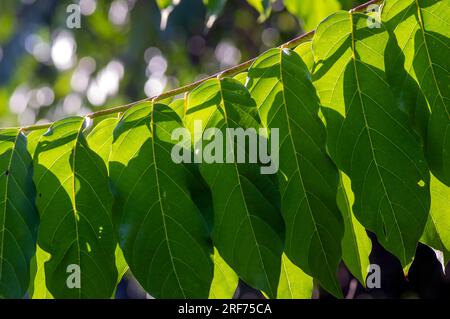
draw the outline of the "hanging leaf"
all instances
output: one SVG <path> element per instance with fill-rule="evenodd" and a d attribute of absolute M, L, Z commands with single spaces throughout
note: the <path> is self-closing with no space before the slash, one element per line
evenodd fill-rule
<path fill-rule="evenodd" d="M 314 74 L 314 83 L 324 106 L 322 110 L 327 124 L 327 139 L 328 151 L 338 166 L 351 180 L 351 187 L 355 197 L 353 212 L 360 222 L 368 229 L 376 234 L 379 241 L 384 247 L 399 258 L 403 266 L 409 264 L 415 253 L 416 246 L 425 226 L 430 204 L 429 191 L 429 174 L 421 148 L 420 140 L 411 127 L 408 116 L 397 106 L 391 90 L 385 79 L 383 56 L 389 34 L 382 28 L 371 28 L 367 26 L 368 16 L 358 13 L 339 12 L 331 16 L 320 24 L 313 39 L 313 51 L 316 63 Z"/>
<path fill-rule="evenodd" d="M 182 163 L 176 164 L 171 157 L 172 142 L 171 132 L 180 127 L 179 118 L 168 106 L 160 104 L 143 103 L 125 113 L 115 129 L 113 145 L 110 160 L 110 174 L 115 195 L 114 215 L 119 234 L 119 241 L 126 260 L 133 274 L 148 293 L 156 298 L 207 298 L 213 274 L 213 265 L 209 255 L 212 251 L 205 222 L 191 198 L 188 182 L 190 173 Z"/>
<path fill-rule="evenodd" d="M 285 248 L 286 255 L 297 265 L 307 273 L 317 278 L 324 287 L 336 296 L 341 295 L 336 273 L 341 257 L 340 241 L 343 235 L 343 223 L 336 202 L 336 196 L 338 181 L 338 171 L 326 153 L 325 148 L 325 129 L 317 114 L 319 109 L 319 101 L 311 81 L 311 76 L 306 66 L 296 53 L 287 49 L 271 49 L 256 60 L 250 68 L 248 74 L 249 80 L 248 87 L 257 104 L 263 125 L 271 131 L 275 128 L 279 129 L 280 149 L 280 159 L 278 176 L 281 198 L 281 208 L 286 227 Z"/>
<path fill-rule="evenodd" d="M 359 222 L 354 215 L 352 208 L 354 201 L 354 196 L 351 187 L 350 179 L 345 174 L 341 172 L 341 177 L 340 184 L 338 189 L 337 202 L 344 219 L 345 230 L 341 245 L 342 249 L 342 256 L 345 264 L 350 271 L 359 281 L 364 287 L 366 284 L 366 275 L 370 265 L 369 256 L 372 248 L 371 241 L 364 228 Z"/>
<path fill-rule="evenodd" d="M 235 138 L 229 129 L 239 128 L 243 131 L 249 129 L 249 138 L 258 139 L 256 130 L 259 126 L 256 106 L 245 87 L 236 80 L 226 78 L 208 80 L 190 93 L 187 100 L 186 118 L 186 126 L 191 133 L 196 157 L 200 167 L 200 171 L 212 191 L 214 213 L 213 240 L 215 246 L 228 265 L 248 284 L 263 291 L 271 298 L 276 296 L 281 263 L 283 224 L 276 205 L 278 195 L 270 175 L 262 175 L 256 162 L 237 163 L 239 150 L 247 159 L 251 157 L 248 146 L 232 142 Z M 203 157 L 203 153 L 210 154 L 212 158 Z M 254 135 L 250 132 L 254 128 Z"/>
<path fill-rule="evenodd" d="M 31 267 L 30 271 L 32 280 L 30 283 L 29 292 L 31 298 L 34 299 L 55 299 L 47 288 L 45 277 L 45 263 L 50 260 L 51 255 L 47 253 L 38 246 L 31 262 Z"/>
<path fill-rule="evenodd" d="M 37 190 L 37 204 L 41 219 L 38 242 L 40 247 L 51 256 L 45 264 L 45 277 L 47 288 L 55 298 L 109 298 L 115 288 L 117 273 L 114 263 L 114 253 L 116 242 L 111 219 L 112 196 L 109 190 L 106 166 L 100 157 L 91 150 L 83 135 L 84 118 L 72 117 L 54 123 L 46 133 L 39 139 L 34 158 L 34 180 Z"/>
<path fill-rule="evenodd" d="M 179 118 L 183 121 L 185 113 L 185 101 L 182 97 L 181 99 L 177 99 L 173 101 L 169 104 L 169 107 L 177 114 Z"/>
<path fill-rule="evenodd" d="M 51 256 L 40 248 L 39 245 L 36 245 L 36 252 L 31 261 L 30 274 L 30 279 L 29 294 L 32 299 L 53 299 L 53 297 L 46 287 L 45 274 L 44 264 L 49 260 Z M 29 153 L 33 158 L 40 138 L 48 130 L 45 128 L 43 129 L 35 130 L 31 132 L 27 135 L 27 146 Z"/>
<path fill-rule="evenodd" d="M 445 267 L 448 263 L 450 259 L 450 188 L 442 183 L 431 174 L 431 182 L 430 186 L 431 198 L 431 208 L 425 230 L 421 238 L 421 242 L 426 244 L 435 249 L 442 252 L 443 256 L 443 266 Z"/>
<path fill-rule="evenodd" d="M 397 55 L 388 58 L 392 59 L 393 76 L 399 64 L 404 66 L 408 76 L 401 78 L 393 78 L 392 81 L 400 87 L 401 96 L 405 97 L 405 102 L 413 106 L 411 100 L 415 98 L 420 102 L 420 96 L 417 87 L 427 100 L 430 112 L 429 118 L 422 117 L 427 121 L 426 128 L 426 150 L 427 160 L 434 175 L 450 187 L 450 100 L 448 81 L 450 74 L 450 66 L 447 52 L 449 51 L 450 24 L 447 19 L 450 14 L 450 1 L 446 0 L 439 1 L 435 0 L 428 1 L 420 0 L 387 0 L 383 10 L 382 18 L 387 28 L 396 39 L 400 49 Z M 411 84 L 410 76 L 417 82 Z M 417 112 L 423 112 L 419 107 Z"/>
<path fill-rule="evenodd" d="M 216 248 L 214 251 L 214 277 L 212 281 L 210 290 L 209 299 L 230 299 L 232 298 L 237 287 L 238 286 L 239 278 L 233 270 L 223 259 L 220 255 Z"/>
<path fill-rule="evenodd" d="M 35 252 L 36 246 L 37 229 L 39 221 L 37 211 L 34 203 L 35 191 L 32 182 L 32 160 L 27 148 L 27 140 L 24 134 L 17 129 L 0 130 L 0 298 L 23 298 L 28 288 L 30 277 L 30 261 Z"/>
<path fill-rule="evenodd" d="M 314 64 L 314 58 L 311 46 L 312 46 L 312 40 L 308 40 L 298 45 L 294 50 L 301 58 L 302 60 L 305 64 L 310 72 L 314 71 L 313 70 Z"/>
<path fill-rule="evenodd" d="M 277 299 L 309 299 L 312 297 L 313 289 L 313 278 L 307 275 L 299 268 L 295 265 L 283 253 L 282 257 L 282 261 L 280 277 L 279 283 L 277 291 Z"/>
<path fill-rule="evenodd" d="M 113 131 L 118 122 L 118 118 L 107 118 L 96 125 L 92 131 L 88 134 L 87 140 L 91 148 L 95 153 L 101 157 L 104 162 L 106 167 L 108 168 L 109 162 L 109 157 L 111 152 L 113 137 Z M 118 284 L 127 271 L 129 267 L 126 263 L 125 259 L 119 245 L 117 245 L 115 251 L 115 262 L 118 275 L 116 282 Z M 114 290 L 113 297 L 114 297 L 115 292 Z"/>
<path fill-rule="evenodd" d="M 118 122 L 118 118 L 107 118 L 97 124 L 87 137 L 87 140 L 89 144 L 91 149 L 98 155 L 99 155 L 105 164 L 107 169 L 112 146 L 113 136 L 113 131 Z"/>

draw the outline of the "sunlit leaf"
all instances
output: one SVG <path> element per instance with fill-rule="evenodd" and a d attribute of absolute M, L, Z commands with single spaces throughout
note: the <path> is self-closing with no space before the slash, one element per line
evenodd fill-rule
<path fill-rule="evenodd" d="M 51 256 L 43 250 L 38 246 L 31 262 L 31 267 L 30 271 L 32 280 L 30 284 L 29 291 L 30 297 L 33 299 L 53 299 L 53 297 L 49 290 L 47 289 L 45 277 L 45 263 L 49 261 Z"/>
<path fill-rule="evenodd" d="M 176 164 L 171 158 L 172 141 L 171 132 L 180 126 L 179 119 L 175 112 L 165 105 L 159 104 L 143 103 L 125 113 L 115 129 L 112 151 L 110 158 L 110 174 L 115 195 L 114 216 L 119 234 L 119 242 L 127 262 L 133 274 L 148 293 L 157 298 L 208 298 L 213 272 L 213 265 L 210 255 L 212 248 L 209 241 L 206 224 L 191 197 L 189 187 L 190 171 L 182 164 Z"/>
<path fill-rule="evenodd" d="M 299 268 L 295 265 L 283 253 L 282 257 L 282 261 L 280 277 L 279 283 L 277 291 L 277 299 L 309 299 L 312 297 L 313 289 L 313 278 L 307 275 Z"/>
<path fill-rule="evenodd" d="M 232 298 L 235 291 L 238 285 L 239 279 L 237 275 L 233 270 L 223 259 L 220 255 L 216 248 L 214 251 L 214 277 L 212 281 L 210 290 L 209 299 L 228 299 Z"/>
<path fill-rule="evenodd" d="M 224 141 L 221 145 L 217 144 L 215 152 L 222 153 L 217 161 L 200 162 L 200 171 L 212 191 L 214 215 L 213 240 L 215 246 L 226 263 L 248 284 L 263 291 L 270 297 L 275 297 L 277 288 L 281 263 L 283 224 L 277 208 L 277 192 L 270 175 L 261 175 L 259 166 L 255 163 L 237 163 L 237 149 L 245 147 L 227 142 L 233 138 L 228 128 L 257 129 L 259 125 L 256 106 L 245 87 L 236 80 L 226 78 L 208 80 L 188 95 L 186 117 L 186 126 L 191 133 L 196 154 L 202 154 L 203 150 L 217 142 L 210 134 L 215 133 L 219 141 Z M 207 140 L 203 143 L 203 133 Z"/>
<path fill-rule="evenodd" d="M 304 31 L 309 31 L 316 28 L 319 23 L 330 14 L 335 12 L 341 8 L 339 1 L 335 0 L 283 0 L 287 10 L 301 20 Z"/>
<path fill-rule="evenodd" d="M 341 295 L 336 273 L 341 257 L 340 241 L 343 235 L 343 222 L 336 203 L 336 195 L 338 183 L 338 172 L 325 150 L 325 128 L 318 116 L 319 101 L 311 81 L 311 76 L 306 66 L 296 53 L 287 49 L 271 49 L 256 60 L 250 68 L 248 74 L 249 79 L 248 86 L 257 104 L 263 125 L 269 129 L 272 135 L 273 128 L 279 129 L 279 169 L 277 173 L 281 197 L 281 208 L 286 227 L 285 250 L 287 257 L 307 273 L 317 278 L 326 289 L 337 296 Z"/>
<path fill-rule="evenodd" d="M 437 250 L 441 251 L 443 254 L 443 261 L 446 266 L 450 259 L 450 188 L 442 183 L 432 175 L 431 178 L 430 190 L 431 194 L 431 205 L 430 214 L 423 234 L 421 238 L 421 242 L 426 244 Z"/>
<path fill-rule="evenodd" d="M 372 248 L 371 241 L 364 228 L 359 222 L 354 215 L 352 208 L 354 201 L 354 197 L 348 176 L 341 172 L 341 181 L 338 189 L 337 202 L 343 216 L 345 231 L 341 246 L 342 246 L 342 255 L 345 265 L 364 287 L 368 268 L 370 264 L 369 257 Z"/>
<path fill-rule="evenodd" d="M 39 139 L 34 158 L 34 180 L 37 190 L 37 204 L 40 216 L 40 224 L 38 242 L 40 247 L 51 256 L 45 264 L 45 277 L 47 288 L 55 298 L 110 298 L 116 284 L 117 272 L 114 263 L 114 253 L 116 242 L 111 217 L 112 196 L 108 187 L 107 169 L 102 159 L 91 150 L 82 132 L 84 119 L 79 117 L 72 117 L 54 123 L 48 131 Z"/>
<path fill-rule="evenodd" d="M 387 0 L 384 6 L 382 18 L 386 26 L 398 43 L 398 54 L 388 57 L 392 65 L 392 71 L 391 82 L 399 88 L 398 93 L 403 99 L 404 107 L 416 107 L 414 99 L 417 100 L 417 108 L 413 111 L 423 113 L 420 97 L 417 87 L 427 100 L 430 112 L 429 118 L 422 115 L 422 120 L 426 122 L 425 144 L 427 160 L 434 175 L 449 187 L 450 185 L 450 96 L 449 89 L 450 67 L 448 55 L 450 47 L 450 24 L 448 20 L 450 13 L 450 0 Z M 402 64 L 407 72 L 402 76 L 398 69 Z"/>
<path fill-rule="evenodd" d="M 113 137 L 113 131 L 118 122 L 118 118 L 107 118 L 96 125 L 92 131 L 88 134 L 87 140 L 92 150 L 98 155 L 102 158 L 107 168 L 108 168 L 109 164 L 109 157 L 111 152 Z M 124 257 L 119 245 L 117 245 L 115 251 L 115 260 L 117 271 L 118 276 L 116 282 L 119 283 L 122 278 L 129 268 Z M 115 290 L 112 296 L 114 297 Z"/>
<path fill-rule="evenodd" d="M 313 53 L 317 64 L 313 76 L 323 106 L 322 110 L 327 124 L 327 143 L 329 153 L 338 166 L 351 180 L 351 187 L 355 197 L 353 212 L 362 225 L 376 234 L 379 242 L 388 250 L 399 258 L 403 266 L 409 264 L 415 253 L 417 243 L 424 229 L 430 205 L 429 188 L 429 172 L 422 152 L 420 140 L 413 130 L 408 115 L 399 108 L 384 75 L 384 54 L 389 34 L 382 28 L 368 28 L 366 15 L 358 13 L 339 12 L 333 15 L 320 24 L 313 39 Z"/>

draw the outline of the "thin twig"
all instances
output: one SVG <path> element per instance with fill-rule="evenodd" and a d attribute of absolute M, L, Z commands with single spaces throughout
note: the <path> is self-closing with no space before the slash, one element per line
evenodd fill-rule
<path fill-rule="evenodd" d="M 230 77 L 247 70 L 256 59 L 254 58 L 238 65 L 222 71 L 187 85 L 167 91 L 159 95 L 147 98 L 127 104 L 98 111 L 87 114 L 86 117 L 93 118 L 124 112 L 132 107 L 141 103 L 161 100 L 191 91 L 206 81 L 215 78 Z M 303 34 L 279 46 L 281 48 L 294 48 L 304 42 L 311 40 L 315 32 L 314 30 Z M 363 11 L 370 5 L 381 2 L 383 0 L 371 0 L 354 8 L 349 11 L 350 13 Z M 21 131 L 31 131 L 50 127 L 53 123 L 52 121 L 51 123 L 32 125 L 20 128 Z"/>

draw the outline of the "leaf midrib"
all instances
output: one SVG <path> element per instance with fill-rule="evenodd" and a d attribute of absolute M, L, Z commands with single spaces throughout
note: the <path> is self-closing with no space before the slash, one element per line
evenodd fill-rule
<path fill-rule="evenodd" d="M 16 143 L 17 143 L 20 132 L 17 132 L 13 145 L 11 149 L 11 154 L 8 163 L 7 169 L 9 173 L 5 176 L 6 181 L 5 182 L 5 190 L 4 197 L 5 195 L 5 200 L 3 212 L 3 220 L 1 240 L 0 261 L 0 280 L 1 280 L 3 273 L 3 260 L 5 260 L 3 257 L 5 244 L 4 243 L 4 237 L 6 226 L 6 211 L 8 200 L 8 192 L 9 178 L 11 174 L 11 170 L 12 158 L 13 158 L 16 147 Z M 16 276 L 17 280 L 21 287 L 21 283 Z"/>
<path fill-rule="evenodd" d="M 311 207 L 309 198 L 308 193 L 304 184 L 303 177 L 301 173 L 300 165 L 297 154 L 294 154 L 295 161 L 297 170 L 296 170 L 299 177 L 300 183 L 302 190 L 305 195 L 308 211 L 312 220 L 314 227 L 314 231 L 317 235 L 325 261 L 327 268 L 328 272 L 331 277 L 336 290 L 336 292 L 340 290 L 336 283 L 335 276 L 332 272 L 322 240 L 319 232 L 317 228 L 317 223 L 315 218 Z M 283 99 L 283 104 L 285 111 L 286 120 L 289 138 L 291 142 L 292 149 L 294 150 L 294 153 L 298 153 L 294 143 L 289 114 L 287 106 L 286 99 L 285 87 L 283 77 L 283 50 L 279 48 L 279 68 L 280 82 L 282 83 L 281 87 Z M 309 259 L 308 261 L 308 267 L 309 265 Z"/>
<path fill-rule="evenodd" d="M 158 200 L 161 212 L 162 222 L 163 220 L 163 225 L 165 240 L 171 263 L 174 274 L 181 292 L 184 298 L 186 297 L 184 290 L 182 286 L 174 263 L 174 259 L 170 245 L 167 231 L 166 218 L 165 211 L 162 204 L 162 198 L 160 190 L 160 186 L 158 172 L 156 156 L 155 151 L 155 135 L 154 112 L 155 104 L 152 105 L 150 124 L 152 136 L 151 141 L 152 151 L 152 155 L 154 163 L 155 178 L 157 189 Z"/>

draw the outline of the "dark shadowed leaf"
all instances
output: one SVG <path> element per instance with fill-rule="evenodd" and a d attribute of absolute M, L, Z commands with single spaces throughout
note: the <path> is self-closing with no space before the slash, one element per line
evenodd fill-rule
<path fill-rule="evenodd" d="M 424 114 L 422 93 L 427 100 L 430 112 L 429 116 L 422 115 L 417 121 L 425 121 L 425 145 L 427 160 L 434 175 L 444 183 L 450 186 L 450 95 L 449 91 L 450 67 L 448 55 L 450 47 L 450 24 L 448 20 L 450 13 L 450 0 L 387 0 L 384 7 L 382 17 L 388 30 L 398 43 L 398 54 L 385 56 L 392 66 L 391 82 L 398 87 L 397 91 L 402 98 L 406 108 L 415 107 L 414 112 Z M 401 69 L 402 64 L 406 71 L 402 77 Z"/>
<path fill-rule="evenodd" d="M 255 163 L 249 163 L 248 144 L 239 146 L 227 142 L 233 138 L 232 133 L 226 128 L 257 129 L 259 125 L 256 106 L 245 87 L 234 79 L 208 80 L 188 95 L 186 117 L 186 126 L 192 134 L 195 154 L 202 154 L 202 150 L 212 147 L 216 142 L 216 138 L 224 143 L 215 147 L 215 154 L 221 154 L 218 161 L 200 161 L 200 171 L 212 191 L 214 213 L 213 236 L 214 244 L 222 257 L 244 281 L 255 288 L 263 291 L 270 297 L 276 297 L 281 262 L 283 225 L 277 206 L 277 190 L 270 175 L 262 175 L 259 166 Z M 238 150 L 245 153 L 247 163 L 237 163 Z M 206 139 L 204 144 L 201 140 L 204 133 Z M 256 134 L 248 133 L 256 139 Z M 232 160 L 224 164 L 227 158 Z M 227 149 L 226 144 L 231 145 Z"/>
<path fill-rule="evenodd" d="M 30 261 L 35 252 L 37 232 L 39 220 L 34 202 L 35 196 L 35 191 L 32 181 L 32 159 L 27 149 L 27 140 L 24 134 L 17 129 L 0 130 L 0 298 L 23 298 L 28 288 L 30 277 Z"/>

